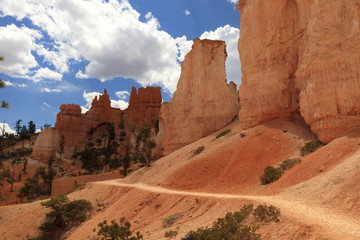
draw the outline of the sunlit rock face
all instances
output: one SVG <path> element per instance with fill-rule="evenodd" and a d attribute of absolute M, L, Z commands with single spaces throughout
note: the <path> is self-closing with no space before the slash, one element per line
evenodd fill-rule
<path fill-rule="evenodd" d="M 133 86 L 130 96 L 129 102 L 129 106 L 126 110 L 128 121 L 134 123 L 138 128 L 145 124 L 152 126 L 156 126 L 158 122 L 159 114 L 162 102 L 161 89 L 160 87 L 155 87 L 139 88 L 138 91 Z"/>
<path fill-rule="evenodd" d="M 157 142 L 164 154 L 165 155 L 177 149 L 212 133 L 217 130 L 222 128 L 227 125 L 237 116 L 238 109 L 238 100 L 236 86 L 233 82 L 227 84 L 226 80 L 225 61 L 227 56 L 225 42 L 221 41 L 203 40 L 195 39 L 191 50 L 186 56 L 181 66 L 181 75 L 175 92 L 171 101 L 162 105 L 160 117 L 160 131 L 157 137 Z"/>
<path fill-rule="evenodd" d="M 160 87 L 148 87 L 146 88 L 139 88 L 138 94 L 136 88 L 133 88 L 131 93 L 129 107 L 123 111 L 117 108 L 112 108 L 110 99 L 105 88 L 103 95 L 94 98 L 91 108 L 84 114 L 81 113 L 81 109 L 79 105 L 71 104 L 64 104 L 60 106 L 60 111 L 57 116 L 55 128 L 51 128 L 41 132 L 35 144 L 33 152 L 33 159 L 44 162 L 48 162 L 51 156 L 55 156 L 60 149 L 61 143 L 64 147 L 63 156 L 67 157 L 71 157 L 74 153 L 79 152 L 85 149 L 89 142 L 97 138 L 101 138 L 104 134 L 107 134 L 106 123 L 113 123 L 115 128 L 115 132 L 119 139 L 121 130 L 119 126 L 120 121 L 123 121 L 125 129 L 129 135 L 133 134 L 136 129 L 140 128 L 146 124 L 155 130 L 159 114 L 162 100 Z"/>
<path fill-rule="evenodd" d="M 239 90 L 239 95 L 241 107 L 239 114 L 240 121 L 247 127 L 281 116 L 301 115 L 321 141 L 328 142 L 354 128 L 358 127 L 360 122 L 360 80 L 359 67 L 360 45 L 360 3 L 355 0 L 335 0 L 331 1 L 319 0 L 240 0 L 238 7 L 241 17 L 240 25 L 241 33 L 238 46 L 242 65 L 242 84 Z"/>

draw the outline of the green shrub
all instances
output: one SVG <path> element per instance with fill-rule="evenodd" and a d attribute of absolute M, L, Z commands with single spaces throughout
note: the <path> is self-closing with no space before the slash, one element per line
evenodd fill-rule
<path fill-rule="evenodd" d="M 197 148 L 189 158 L 189 159 L 201 153 L 205 148 L 204 146 L 201 146 Z"/>
<path fill-rule="evenodd" d="M 264 169 L 264 174 L 261 176 L 260 177 L 261 183 L 264 185 L 269 184 L 276 181 L 288 170 L 292 168 L 297 164 L 301 162 L 301 159 L 299 158 L 295 158 L 293 159 L 288 159 L 282 162 L 278 168 L 275 168 L 271 166 L 269 166 Z"/>
<path fill-rule="evenodd" d="M 179 213 L 176 213 L 172 215 L 169 216 L 163 220 L 163 228 L 167 228 L 172 226 L 176 221 L 182 217 L 182 214 L 178 212 Z"/>
<path fill-rule="evenodd" d="M 272 166 L 269 166 L 264 169 L 264 173 L 260 178 L 262 184 L 265 185 L 274 182 L 280 178 L 282 174 L 281 170 Z"/>
<path fill-rule="evenodd" d="M 62 234 L 69 230 L 71 228 L 78 225 L 83 222 L 89 217 L 89 213 L 92 208 L 92 206 L 90 202 L 84 199 L 71 201 L 64 195 L 57 195 L 59 196 L 52 197 L 49 201 L 41 203 L 41 205 L 46 207 L 52 209 L 46 216 L 45 220 L 39 227 L 41 234 L 33 239 L 60 239 Z"/>
<path fill-rule="evenodd" d="M 226 135 L 231 132 L 231 129 L 228 129 L 224 131 L 217 135 L 216 138 L 217 139 Z"/>
<path fill-rule="evenodd" d="M 120 225 L 114 220 L 111 221 L 111 225 L 107 225 L 107 221 L 105 219 L 104 221 L 99 223 L 97 227 L 101 227 L 97 233 L 98 236 L 101 236 L 100 240 L 109 240 L 107 239 L 116 240 L 136 240 L 143 239 L 143 236 L 138 232 L 137 231 L 136 236 L 131 237 L 132 233 L 130 227 L 131 229 L 131 225 L 127 220 L 125 223 L 125 218 L 124 217 L 120 218 Z M 99 238 L 96 239 L 99 240 Z M 94 231 L 95 233 L 95 228 Z"/>
<path fill-rule="evenodd" d="M 274 206 L 270 205 L 271 206 L 267 206 L 266 204 L 262 205 L 258 205 L 256 209 L 254 209 L 253 214 L 259 221 L 264 222 L 270 222 L 272 221 L 277 222 L 281 221 L 279 220 L 280 214 L 280 210 Z"/>
<path fill-rule="evenodd" d="M 318 140 L 312 140 L 312 141 L 305 143 L 305 144 L 302 148 L 301 146 L 300 152 L 301 156 L 305 156 L 315 151 L 324 145 Z"/>
<path fill-rule="evenodd" d="M 164 235 L 166 238 L 175 238 L 178 234 L 178 232 L 176 231 L 169 230 L 171 231 L 166 231 Z"/>
<path fill-rule="evenodd" d="M 232 213 L 227 213 L 224 218 L 219 218 L 213 223 L 211 227 L 199 228 L 195 231 L 191 231 L 184 239 L 189 240 L 220 240 L 218 239 L 235 240 L 241 239 L 248 240 L 261 240 L 261 235 L 255 232 L 260 228 L 254 223 L 254 224 L 250 226 L 243 224 L 251 214 L 255 216 L 255 220 L 270 222 L 271 221 L 279 221 L 280 210 L 272 206 L 268 207 L 263 205 L 259 205 L 254 211 L 254 209 L 252 204 L 249 205 L 245 205 L 240 211 Z M 265 217 L 259 219 L 258 215 L 261 214 L 263 209 L 265 209 Z"/>

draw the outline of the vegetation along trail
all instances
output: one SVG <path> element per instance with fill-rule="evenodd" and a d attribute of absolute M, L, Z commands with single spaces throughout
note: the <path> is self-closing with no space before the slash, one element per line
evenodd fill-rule
<path fill-rule="evenodd" d="M 158 193 L 176 195 L 202 197 L 207 198 L 230 199 L 235 199 L 250 200 L 273 205 L 281 209 L 282 214 L 305 224 L 318 226 L 322 228 L 325 236 L 329 237 L 331 239 L 340 239 L 344 240 L 349 239 L 360 239 L 360 221 L 346 216 L 342 216 L 325 208 L 313 206 L 295 201 L 287 200 L 277 196 L 253 196 L 228 194 L 197 192 L 174 190 L 161 187 L 152 186 L 139 183 L 133 184 L 124 183 L 118 180 L 109 180 L 107 181 L 95 182 L 95 184 L 101 184 L 132 188 L 136 188 L 140 190 Z"/>

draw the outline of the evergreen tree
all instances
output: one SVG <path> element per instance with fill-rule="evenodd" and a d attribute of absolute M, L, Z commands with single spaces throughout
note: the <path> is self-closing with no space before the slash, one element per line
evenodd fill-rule
<path fill-rule="evenodd" d="M 33 121 L 29 121 L 28 124 L 28 133 L 31 134 L 35 134 L 36 130 L 36 126 L 34 122 Z"/>
<path fill-rule="evenodd" d="M 150 161 L 151 157 L 152 149 L 156 147 L 156 145 L 153 139 L 151 139 L 151 131 L 150 126 L 146 125 L 138 131 L 135 138 L 135 149 L 141 161 L 145 162 L 146 166 L 149 167 L 150 165 Z"/>

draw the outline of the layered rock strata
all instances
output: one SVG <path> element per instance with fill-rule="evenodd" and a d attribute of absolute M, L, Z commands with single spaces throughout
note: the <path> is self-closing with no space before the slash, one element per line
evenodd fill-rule
<path fill-rule="evenodd" d="M 222 128 L 227 125 L 237 116 L 238 109 L 238 100 L 236 86 L 233 82 L 227 84 L 226 80 L 225 61 L 227 56 L 225 42 L 221 41 L 203 40 L 195 39 L 191 50 L 186 56 L 181 65 L 181 75 L 175 92 L 171 101 L 162 105 L 160 117 L 160 130 L 157 139 L 157 144 L 161 146 L 164 155 L 212 133 L 217 130 Z"/>
<path fill-rule="evenodd" d="M 155 129 L 159 114 L 162 100 L 160 87 L 148 87 L 146 88 L 139 88 L 139 94 L 133 87 L 128 109 L 123 111 L 117 108 L 112 108 L 110 99 L 105 88 L 103 95 L 94 98 L 91 108 L 84 114 L 81 113 L 81 109 L 79 105 L 71 104 L 64 104 L 60 106 L 60 111 L 57 116 L 55 128 L 50 128 L 40 133 L 33 150 L 33 159 L 45 162 L 60 149 L 60 144 L 64 145 L 64 156 L 70 157 L 73 153 L 83 151 L 90 139 L 96 137 L 92 135 L 97 128 L 106 134 L 106 126 L 103 130 L 101 127 L 104 123 L 114 123 L 116 132 L 119 133 L 119 122 L 123 120 L 127 132 L 132 132 L 134 129 L 139 128 L 146 124 Z"/>
<path fill-rule="evenodd" d="M 240 0 L 238 7 L 241 16 L 240 29 L 239 50 L 242 66 L 242 84 L 239 91 L 241 106 L 239 117 L 246 128 L 277 117 L 300 114 L 311 127 L 312 131 L 317 134 L 320 140 L 326 143 L 360 125 L 360 74 L 359 67 L 360 45 L 360 3 L 355 0 L 335 0 L 331 1 L 319 0 L 259 0 L 255 1 L 245 0 Z"/>

